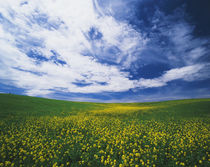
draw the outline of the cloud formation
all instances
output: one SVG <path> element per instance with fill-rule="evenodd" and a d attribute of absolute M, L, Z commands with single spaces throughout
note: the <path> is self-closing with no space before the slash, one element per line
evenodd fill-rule
<path fill-rule="evenodd" d="M 161 76 L 157 78 L 151 79 L 140 79 L 138 83 L 138 87 L 143 88 L 160 87 L 165 85 L 169 82 L 175 80 L 181 79 L 187 81 L 191 81 L 198 80 L 198 76 L 199 78 L 201 75 L 203 80 L 204 76 L 202 76 L 202 74 L 201 70 L 204 69 L 204 65 L 200 64 L 196 64 L 196 65 L 187 66 L 180 68 L 175 68 L 166 72 Z"/>
<path fill-rule="evenodd" d="M 28 95 L 36 95 L 47 94 L 52 91 L 61 90 L 69 92 L 78 92 L 87 93 L 107 91 L 124 91 L 134 87 L 133 82 L 128 79 L 127 73 L 122 72 L 115 66 L 107 65 L 98 61 L 95 59 L 110 60 L 117 65 L 137 48 L 141 48 L 146 43 L 142 36 L 128 25 L 122 22 L 118 22 L 111 16 L 100 16 L 96 10 L 92 1 L 68 1 L 64 0 L 60 1 L 31 1 L 27 2 L 11 0 L 0 4 L 1 8 L 1 25 L 0 29 L 1 33 L 1 79 L 9 80 L 14 84 L 19 87 L 25 88 Z M 92 83 L 85 87 L 77 86 L 74 82 Z M 54 63 L 53 58 L 66 63 Z M 96 41 L 97 34 L 101 34 L 101 39 Z M 91 35 L 91 39 L 87 38 Z"/>
<path fill-rule="evenodd" d="M 208 52 L 205 46 L 209 39 L 194 39 L 192 35 L 193 27 L 189 25 L 186 21 L 180 20 L 176 25 L 172 24 L 175 17 L 174 14 L 167 16 L 157 9 L 151 21 L 152 25 L 150 34 L 139 27 L 137 28 L 127 20 L 134 16 L 135 12 L 130 13 L 133 6 L 137 1 L 134 0 L 128 3 L 123 0 L 117 1 L 109 1 L 105 2 L 94 0 L 36 0 L 32 1 L 14 0 L 9 0 L 5 2 L 0 2 L 0 78 L 2 82 L 12 85 L 25 90 L 25 94 L 35 96 L 45 96 L 56 92 L 87 93 L 116 92 L 123 92 L 133 89 L 139 88 L 141 89 L 166 86 L 169 82 L 176 80 L 183 80 L 189 82 L 210 77 L 207 75 L 203 76 L 203 71 L 208 71 L 210 65 L 201 60 Z M 144 78 L 144 76 L 138 75 L 147 65 L 160 63 L 167 64 L 168 67 L 159 73 L 157 77 L 149 78 Z"/>

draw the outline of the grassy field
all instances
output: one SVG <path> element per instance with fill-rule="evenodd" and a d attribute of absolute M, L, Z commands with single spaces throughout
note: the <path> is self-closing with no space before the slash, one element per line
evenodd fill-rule
<path fill-rule="evenodd" d="M 0 94 L 0 166 L 44 166 L 85 166 L 91 166 L 95 167 L 108 166 L 144 166 L 153 167 L 157 166 L 161 167 L 168 166 L 201 166 L 206 167 L 210 165 L 210 155 L 209 151 L 210 141 L 210 99 L 200 99 L 169 101 L 164 102 L 107 104 L 101 103 L 74 102 L 62 101 L 31 97 L 6 94 Z"/>

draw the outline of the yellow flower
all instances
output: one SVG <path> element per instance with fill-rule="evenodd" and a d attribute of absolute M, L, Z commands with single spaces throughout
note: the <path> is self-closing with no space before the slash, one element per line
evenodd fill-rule
<path fill-rule="evenodd" d="M 185 166 L 185 163 L 183 162 L 180 163 L 181 166 Z"/>
<path fill-rule="evenodd" d="M 97 160 L 98 159 L 98 155 L 94 154 L 94 156 Z"/>
<path fill-rule="evenodd" d="M 57 167 L 57 162 L 55 162 L 52 167 Z"/>
<path fill-rule="evenodd" d="M 11 164 L 11 162 L 9 161 L 5 161 L 5 166 L 7 166 Z"/>
<path fill-rule="evenodd" d="M 140 157 L 140 153 L 138 153 L 134 154 L 138 157 Z"/>

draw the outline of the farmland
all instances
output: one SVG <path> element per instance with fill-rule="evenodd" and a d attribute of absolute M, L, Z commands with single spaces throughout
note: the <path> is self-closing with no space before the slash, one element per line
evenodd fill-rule
<path fill-rule="evenodd" d="M 114 166 L 118 167 L 128 166 L 132 166 L 136 167 L 141 166 L 155 167 L 174 166 L 210 166 L 210 154 L 209 150 L 210 142 L 210 99 L 200 99 L 182 100 L 161 102 L 139 103 L 123 103 L 113 104 L 61 101 L 24 96 L 0 94 L 0 166 L 69 166 L 92 166 L 96 167 L 101 166 Z"/>

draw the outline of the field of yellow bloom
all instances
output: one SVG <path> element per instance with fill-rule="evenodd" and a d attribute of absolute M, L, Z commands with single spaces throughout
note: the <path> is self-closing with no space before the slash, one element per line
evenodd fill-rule
<path fill-rule="evenodd" d="M 75 104 L 43 99 L 31 99 L 28 97 L 21 97 L 10 95 L 1 95 L 0 109 L 0 166 L 23 166 L 34 167 L 41 166 L 45 167 L 68 166 L 85 166 L 97 167 L 106 166 L 121 167 L 132 166 L 137 167 L 139 166 L 156 167 L 191 166 L 193 167 L 200 166 L 206 167 L 210 165 L 210 154 L 209 150 L 210 142 L 210 133 L 209 112 L 210 100 L 206 99 L 175 101 L 171 102 L 124 104 L 79 103 Z M 34 115 L 29 113 L 39 110 L 40 106 L 45 106 L 45 102 L 51 108 L 48 115 L 40 111 Z M 31 112 L 29 108 L 20 115 L 21 105 L 31 105 Z M 16 100 L 16 104 L 6 104 L 6 99 L 12 101 Z M 54 109 L 48 103 L 56 103 L 59 108 Z M 81 105 L 86 105 L 82 111 Z M 5 114 L 6 110 L 9 116 Z M 187 110 L 187 105 L 190 110 Z M 14 110 L 15 107 L 19 109 Z"/>

